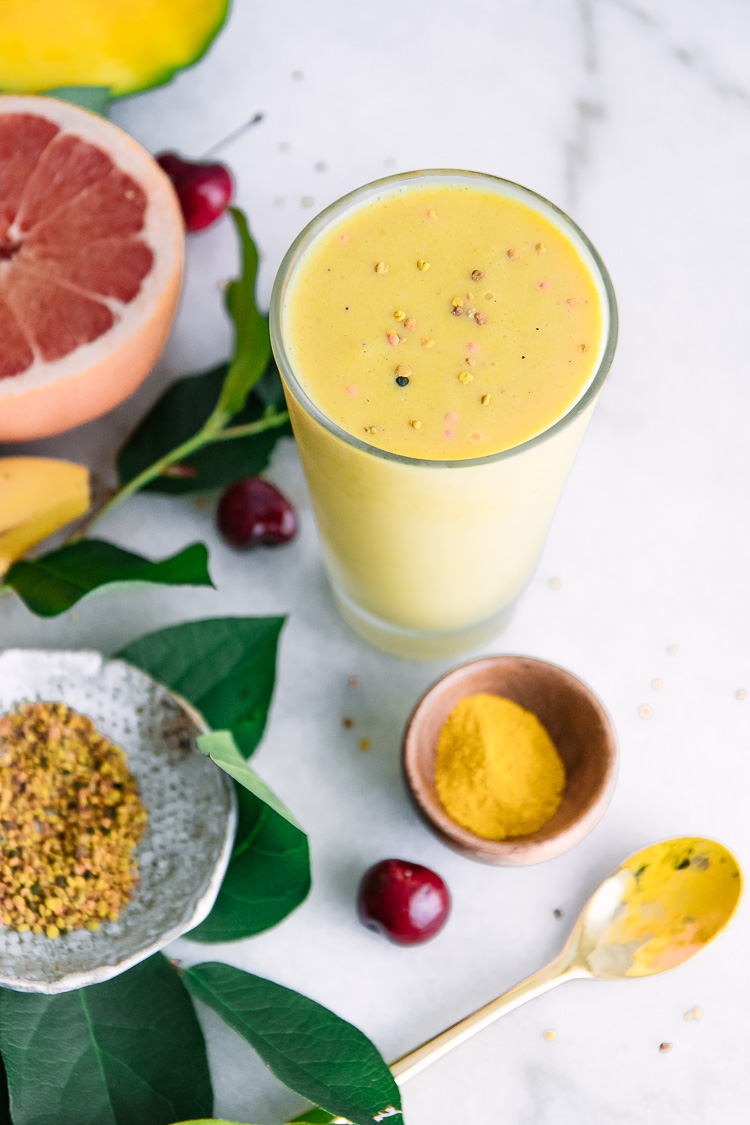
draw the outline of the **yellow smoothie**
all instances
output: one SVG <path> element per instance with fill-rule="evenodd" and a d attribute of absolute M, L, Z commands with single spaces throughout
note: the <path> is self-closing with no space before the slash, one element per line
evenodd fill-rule
<path fill-rule="evenodd" d="M 460 652 L 492 635 L 533 571 L 561 491 L 591 413 L 605 353 L 614 347 L 614 304 L 603 267 L 581 233 L 551 205 L 516 185 L 471 173 L 425 173 L 369 185 L 314 221 L 290 252 L 275 285 L 271 319 L 272 337 L 336 601 L 349 624 L 375 643 L 403 656 L 434 657 Z"/>
<path fill-rule="evenodd" d="M 428 185 L 391 192 L 340 218 L 323 232 L 302 260 L 289 288 L 284 322 L 287 351 L 305 389 L 327 417 L 368 444 L 410 457 L 443 460 L 476 458 L 511 448 L 539 434 L 567 412 L 590 381 L 599 358 L 603 316 L 600 294 L 576 246 L 547 218 L 520 200 L 484 188 L 465 185 Z"/>

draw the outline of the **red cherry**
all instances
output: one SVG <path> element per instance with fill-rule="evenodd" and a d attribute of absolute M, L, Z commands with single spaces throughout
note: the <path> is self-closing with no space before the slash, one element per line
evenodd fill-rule
<path fill-rule="evenodd" d="M 219 530 L 228 542 L 236 547 L 247 548 L 260 544 L 269 545 L 283 544 L 294 538 L 298 527 L 296 513 L 288 500 L 273 484 L 259 477 L 239 479 L 227 488 L 220 499 L 217 511 L 217 522 Z"/>
<path fill-rule="evenodd" d="M 449 915 L 451 903 L 449 891 L 443 880 L 429 868 L 400 859 L 386 859 L 369 868 L 361 881 L 358 900 L 358 911 L 360 919 L 367 927 L 379 931 L 395 943 L 403 945 L 414 945 L 428 941 L 441 930 Z"/>
<path fill-rule="evenodd" d="M 187 231 L 194 232 L 207 228 L 221 217 L 232 199 L 233 183 L 229 170 L 222 163 L 194 162 L 183 159 L 174 153 L 166 152 L 155 158 L 171 180 L 181 205 Z"/>

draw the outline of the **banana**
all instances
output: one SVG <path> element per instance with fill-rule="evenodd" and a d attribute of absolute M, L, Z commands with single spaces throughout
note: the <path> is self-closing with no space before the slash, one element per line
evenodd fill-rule
<path fill-rule="evenodd" d="M 6 571 L 13 561 L 23 556 L 30 547 L 86 512 L 90 505 L 89 470 L 84 466 L 61 460 L 32 457 L 0 457 L 0 577 Z"/>

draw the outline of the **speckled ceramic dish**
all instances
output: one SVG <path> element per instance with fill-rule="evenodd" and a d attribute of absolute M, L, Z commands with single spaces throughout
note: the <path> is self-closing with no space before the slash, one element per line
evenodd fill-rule
<path fill-rule="evenodd" d="M 24 700 L 62 701 L 91 718 L 98 729 L 126 752 L 130 770 L 138 781 L 148 814 L 148 826 L 137 851 L 141 883 L 116 922 L 104 922 L 99 931 L 76 930 L 56 938 L 16 932 L 0 924 L 0 985 L 18 990 L 54 994 L 105 981 L 136 964 L 201 923 L 213 906 L 229 859 L 236 822 L 234 792 L 227 778 L 196 746 L 196 736 L 206 731 L 206 724 L 192 707 L 141 671 L 121 661 L 104 659 L 99 653 L 8 650 L 0 654 L 0 715 Z"/>

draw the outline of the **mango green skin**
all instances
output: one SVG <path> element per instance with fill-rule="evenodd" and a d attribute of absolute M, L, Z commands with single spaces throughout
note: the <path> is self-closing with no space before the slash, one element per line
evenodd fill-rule
<path fill-rule="evenodd" d="M 227 18 L 231 0 L 65 0 L 3 0 L 0 45 L 0 91 L 16 93 L 37 93 L 60 87 L 92 86 L 109 88 L 112 98 L 126 96 L 167 83 L 179 71 L 197 62 L 206 52 Z"/>

